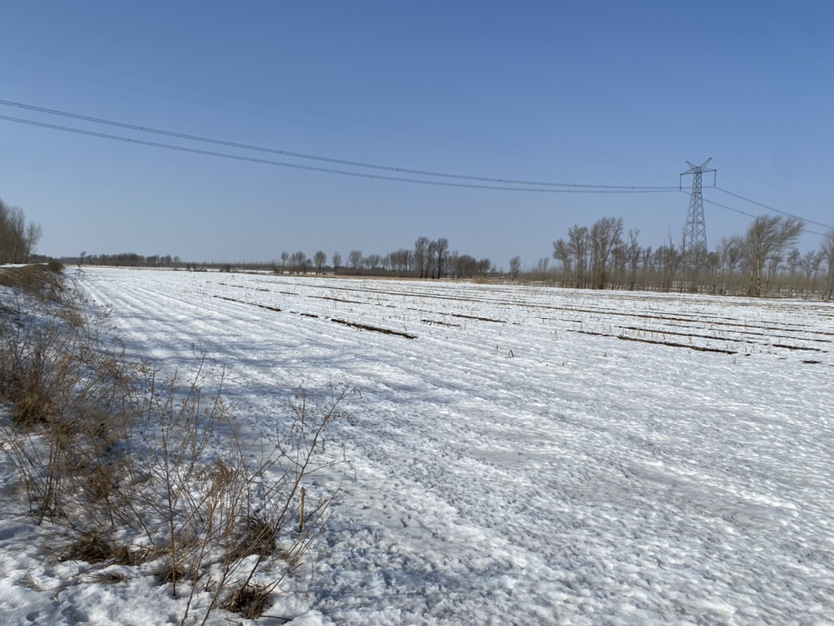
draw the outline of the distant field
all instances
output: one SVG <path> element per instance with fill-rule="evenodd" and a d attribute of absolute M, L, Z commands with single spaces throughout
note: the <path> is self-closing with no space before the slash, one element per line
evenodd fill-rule
<path fill-rule="evenodd" d="M 205 352 L 216 382 L 223 372 L 225 397 L 250 436 L 269 439 L 295 388 L 303 385 L 315 398 L 336 383 L 360 390 L 348 399 L 349 416 L 336 424 L 332 439 L 342 443 L 352 464 L 328 478 L 344 488 L 318 548 L 318 568 L 304 610 L 309 623 L 364 624 L 748 624 L 829 623 L 834 621 L 834 463 L 834 307 L 829 304 L 619 292 L 598 292 L 424 281 L 373 280 L 85 268 L 81 282 L 94 301 L 112 309 L 110 320 L 130 353 L 152 357 L 165 372 L 194 368 L 196 354 Z"/>

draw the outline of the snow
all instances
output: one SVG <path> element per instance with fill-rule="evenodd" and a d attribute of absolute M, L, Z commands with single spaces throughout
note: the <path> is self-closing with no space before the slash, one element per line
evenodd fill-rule
<path fill-rule="evenodd" d="M 109 320 L 130 354 L 152 358 L 164 372 L 192 373 L 201 352 L 209 359 L 209 381 L 223 379 L 223 394 L 250 438 L 270 440 L 296 388 L 325 403 L 333 384 L 357 391 L 346 396 L 348 415 L 335 423 L 331 438 L 343 446 L 350 463 L 319 478 L 342 488 L 327 527 L 314 548 L 315 574 L 282 590 L 277 614 L 296 616 L 292 624 L 834 624 L 834 463 L 833 305 L 822 303 L 717 298 L 691 295 L 577 291 L 507 285 L 92 268 L 84 270 L 80 283 L 97 305 L 112 309 Z M 126 571 L 118 584 L 99 583 L 91 566 L 78 562 L 55 563 L 44 546 L 49 528 L 37 527 L 11 504 L 4 504 L 0 535 L 0 611 L 6 624 L 176 624 L 180 609 L 168 591 L 137 571 Z M 0 471 L 6 496 L 11 468 Z"/>

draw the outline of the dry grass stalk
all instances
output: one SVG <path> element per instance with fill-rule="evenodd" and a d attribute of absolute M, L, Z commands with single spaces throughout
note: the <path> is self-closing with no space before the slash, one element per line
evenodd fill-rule
<path fill-rule="evenodd" d="M 269 604 L 269 596 L 302 560 L 321 528 L 334 493 L 323 492 L 312 500 L 305 486 L 311 474 L 341 460 L 324 456 L 327 427 L 338 415 L 346 390 L 333 389 L 324 410 L 311 406 L 303 390 L 291 406 L 292 422 L 275 447 L 252 466 L 250 452 L 237 437 L 235 425 L 220 395 L 222 376 L 217 394 L 204 395 L 199 384 L 204 378 L 205 354 L 198 358 L 197 373 L 183 389 L 176 376 L 160 380 L 153 366 L 127 360 L 118 343 L 101 335 L 97 316 L 91 312 L 77 285 L 68 286 L 47 269 L 25 270 L 13 278 L 0 271 L 0 285 L 13 288 L 12 304 L 0 311 L 0 394 L 14 403 L 14 418 L 2 427 L 5 450 L 16 464 L 32 510 L 39 522 L 48 519 L 69 526 L 78 538 L 66 548 L 65 558 L 132 565 L 163 557 L 164 563 L 156 572 L 157 579 L 187 599 L 182 621 L 190 621 L 201 611 L 204 624 L 214 609 L 225 607 L 244 616 L 260 614 Z M 221 455 L 214 447 L 220 432 L 228 437 Z"/>

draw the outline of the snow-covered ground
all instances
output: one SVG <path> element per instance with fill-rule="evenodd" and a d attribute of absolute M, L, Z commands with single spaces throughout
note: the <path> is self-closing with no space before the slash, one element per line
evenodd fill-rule
<path fill-rule="evenodd" d="M 233 411 L 250 437 L 269 437 L 299 385 L 316 398 L 336 384 L 359 390 L 346 396 L 349 415 L 335 423 L 331 437 L 343 445 L 351 464 L 323 478 L 343 486 L 327 529 L 315 547 L 316 573 L 280 598 L 276 613 L 298 616 L 293 624 L 834 624 L 834 353 L 834 307 L 829 304 L 432 282 L 109 269 L 87 269 L 81 282 L 96 303 L 112 308 L 110 320 L 131 354 L 153 358 L 165 372 L 190 372 L 200 351 L 205 353 Z M 7 624 L 158 624 L 175 622 L 178 608 L 164 589 L 138 579 L 107 585 L 83 562 L 54 563 L 38 539 L 45 532 L 5 505 L 0 529 L 0 622 Z M 12 483 L 6 466 L 1 487 Z"/>

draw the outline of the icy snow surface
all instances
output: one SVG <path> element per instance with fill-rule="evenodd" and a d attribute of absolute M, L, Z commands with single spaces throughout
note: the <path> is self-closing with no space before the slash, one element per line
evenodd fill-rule
<path fill-rule="evenodd" d="M 112 308 L 110 320 L 131 354 L 149 356 L 166 372 L 188 372 L 204 350 L 217 377 L 225 369 L 224 394 L 250 437 L 269 437 L 298 386 L 322 398 L 333 383 L 360 390 L 347 396 L 348 416 L 335 423 L 332 438 L 343 443 L 352 465 L 323 478 L 343 485 L 328 528 L 315 547 L 316 575 L 298 586 L 293 624 L 834 624 L 834 380 L 834 308 L 829 304 L 453 283 L 88 268 L 81 279 L 94 302 Z M 173 599 L 140 579 L 116 587 L 80 581 L 33 551 L 35 529 L 21 516 L 0 523 L 0 617 L 2 623 L 85 624 L 168 623 L 177 612 Z"/>

